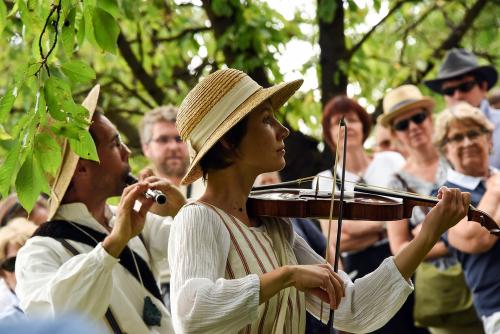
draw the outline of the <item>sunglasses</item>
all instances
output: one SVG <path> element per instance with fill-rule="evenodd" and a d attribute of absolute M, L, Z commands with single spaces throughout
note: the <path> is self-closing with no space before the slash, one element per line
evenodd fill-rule
<path fill-rule="evenodd" d="M 460 133 L 453 135 L 455 136 L 450 137 L 445 140 L 445 143 L 459 144 L 463 142 L 466 137 L 471 141 L 475 140 L 487 132 L 483 129 L 479 130 L 473 129 L 464 133 Z"/>
<path fill-rule="evenodd" d="M 442 91 L 443 94 L 448 96 L 452 96 L 454 95 L 456 90 L 458 90 L 463 93 L 466 93 L 472 90 L 477 83 L 474 79 L 470 81 L 464 82 L 456 86 L 452 87 L 443 88 Z"/>
<path fill-rule="evenodd" d="M 0 263 L 0 269 L 1 269 L 8 272 L 14 272 L 15 270 L 16 255 L 12 257 L 6 258 L 5 260 Z"/>
<path fill-rule="evenodd" d="M 406 131 L 409 127 L 409 125 L 410 121 L 418 125 L 424 122 L 428 116 L 428 114 L 426 111 L 422 111 L 408 118 L 399 121 L 393 125 L 393 129 L 397 131 Z"/>

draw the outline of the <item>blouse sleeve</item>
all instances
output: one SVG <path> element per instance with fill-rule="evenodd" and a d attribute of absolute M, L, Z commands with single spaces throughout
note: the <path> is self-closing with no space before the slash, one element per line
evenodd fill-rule
<path fill-rule="evenodd" d="M 17 281 L 16 292 L 21 302 L 21 308 L 28 314 L 54 314 L 66 311 L 79 312 L 98 319 L 104 316 L 106 310 L 110 303 L 113 288 L 112 271 L 118 260 L 106 252 L 100 243 L 90 252 L 77 255 L 65 261 L 62 254 L 66 255 L 68 251 L 56 240 L 46 237 L 33 237 L 19 251 L 16 261 L 16 273 Z"/>
<path fill-rule="evenodd" d="M 394 316 L 401 307 L 408 296 L 413 290 L 412 284 L 403 278 L 395 265 L 393 257 L 389 257 L 373 272 L 353 282 L 345 272 L 341 271 L 338 273 L 344 282 L 345 295 L 334 315 L 334 327 L 339 330 L 356 333 L 361 332 L 371 332 L 381 327 Z M 293 249 L 299 264 L 311 264 L 324 263 L 324 259 L 315 253 L 301 237 L 295 233 L 293 243 Z M 306 305 L 307 311 L 319 319 L 321 310 L 321 301 L 316 297 L 306 293 Z M 324 304 L 323 309 L 322 321 L 326 323 L 329 316 L 329 310 L 328 305 Z"/>
<path fill-rule="evenodd" d="M 175 330 L 180 332 L 199 333 L 216 333 L 224 332 L 228 328 L 239 329 L 257 319 L 259 302 L 260 280 L 256 274 L 252 274 L 239 279 L 224 279 L 226 266 L 230 243 L 229 234 L 217 214 L 208 208 L 196 204 L 185 206 L 175 218 L 172 226 L 169 243 L 169 261 L 171 268 L 171 291 L 172 317 Z"/>
<path fill-rule="evenodd" d="M 166 246 L 168 243 L 171 226 L 173 220 L 172 217 L 162 217 L 148 212 L 146 219 L 146 223 L 142 232 L 146 246 L 151 257 L 150 262 L 151 267 L 155 269 L 154 272 L 160 270 L 163 274 L 167 273 L 167 278 L 169 272 L 167 248 Z"/>

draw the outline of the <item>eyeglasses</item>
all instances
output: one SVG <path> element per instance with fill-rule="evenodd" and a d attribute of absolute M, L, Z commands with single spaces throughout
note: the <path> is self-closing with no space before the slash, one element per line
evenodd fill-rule
<path fill-rule="evenodd" d="M 0 269 L 4 270 L 8 272 L 14 272 L 15 270 L 16 255 L 12 257 L 6 258 L 5 260 L 0 263 Z"/>
<path fill-rule="evenodd" d="M 482 135 L 488 132 L 483 129 L 480 130 L 472 129 L 464 133 L 460 133 L 456 134 L 453 136 L 445 139 L 445 144 L 447 143 L 451 143 L 456 145 L 459 144 L 464 141 L 465 137 L 467 137 L 470 141 L 474 141 Z"/>
<path fill-rule="evenodd" d="M 393 125 L 393 129 L 397 131 L 405 131 L 408 129 L 410 121 L 418 125 L 419 124 L 423 123 L 428 116 L 428 115 L 427 111 L 422 111 L 408 118 L 401 120 Z"/>
<path fill-rule="evenodd" d="M 454 95 L 456 90 L 458 90 L 463 93 L 466 93 L 472 90 L 477 83 L 474 79 L 470 81 L 464 82 L 456 86 L 452 87 L 443 88 L 442 91 L 443 94 L 448 96 L 452 96 Z"/>
<path fill-rule="evenodd" d="M 175 136 L 168 136 L 164 135 L 166 136 L 160 136 L 152 140 L 153 141 L 161 145 L 167 144 L 168 143 L 172 141 L 174 141 L 177 143 L 182 143 L 182 139 L 179 135 Z"/>

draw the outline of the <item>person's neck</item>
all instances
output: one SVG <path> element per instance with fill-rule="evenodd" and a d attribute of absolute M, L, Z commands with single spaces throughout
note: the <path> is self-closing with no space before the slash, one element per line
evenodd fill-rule
<path fill-rule="evenodd" d="M 350 172 L 355 174 L 360 175 L 364 174 L 369 165 L 370 161 L 370 157 L 364 152 L 362 147 L 348 148 L 346 155 L 346 170 Z M 339 166 L 342 166 L 342 157 L 339 155 Z M 341 153 L 340 150 L 339 154 Z"/>
<path fill-rule="evenodd" d="M 253 185 L 256 175 L 248 175 L 233 165 L 222 170 L 214 171 L 210 172 L 207 178 L 206 189 L 204 195 L 199 199 L 203 202 L 206 202 L 217 207 L 234 216 L 247 225 L 253 226 L 247 212 L 246 205 L 249 193 Z"/>
<path fill-rule="evenodd" d="M 79 203 L 84 204 L 89 212 L 96 221 L 103 226 L 106 230 L 110 231 L 110 229 L 106 215 L 106 203 L 107 197 L 101 196 L 97 196 L 89 190 L 85 189 L 81 192 L 68 191 L 65 195 L 62 201 L 62 204 Z"/>
<path fill-rule="evenodd" d="M 110 229 L 108 219 L 106 216 L 106 207 L 107 205 L 105 201 L 101 202 L 95 203 L 84 203 L 87 207 L 87 208 L 90 213 L 99 224 L 103 226 L 106 230 L 110 231 Z"/>
<path fill-rule="evenodd" d="M 423 148 L 410 150 L 407 162 L 408 165 L 412 165 L 416 167 L 427 167 L 439 161 L 439 154 L 437 150 L 432 145 L 428 145 Z"/>

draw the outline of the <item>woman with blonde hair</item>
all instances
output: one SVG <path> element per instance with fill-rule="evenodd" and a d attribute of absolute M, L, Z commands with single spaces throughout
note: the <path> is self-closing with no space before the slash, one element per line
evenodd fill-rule
<path fill-rule="evenodd" d="M 169 261 L 171 268 L 171 297 L 173 322 L 176 332 L 205 333 L 241 332 L 250 333 L 305 333 L 305 311 L 326 322 L 331 308 L 335 310 L 334 327 L 351 332 L 368 332 L 377 329 L 390 319 L 403 303 L 412 289 L 409 278 L 421 260 L 443 232 L 464 216 L 469 202 L 468 195 L 453 189 L 442 188 L 439 195 L 442 199 L 428 216 L 419 237 L 395 257 L 388 258 L 371 274 L 353 283 L 344 272 L 337 273 L 298 236 L 287 219 L 252 217 L 245 206 L 256 177 L 263 173 L 282 169 L 285 164 L 284 138 L 290 133 L 274 116 L 277 111 L 301 85 L 302 79 L 264 89 L 243 72 L 233 69 L 223 69 L 210 74 L 194 87 L 183 101 L 177 119 L 177 127 L 182 138 L 188 143 L 190 151 L 190 166 L 182 183 L 188 184 L 203 176 L 207 182 L 206 192 L 199 200 L 185 205 L 175 217 L 169 240 Z"/>
<path fill-rule="evenodd" d="M 500 222 L 500 172 L 489 165 L 489 156 L 493 147 L 492 135 L 494 127 L 481 111 L 463 102 L 443 111 L 437 118 L 434 140 L 437 145 L 452 167 L 448 172 L 446 181 L 443 185 L 454 187 L 471 193 L 471 203 L 479 209 L 489 214 L 496 222 Z M 465 218 L 446 233 L 444 238 L 449 249 L 460 262 L 463 268 L 466 281 L 473 295 L 474 305 L 483 322 L 485 333 L 491 334 L 500 332 L 500 282 L 500 263 L 498 259 L 500 255 L 500 240 L 477 224 L 471 223 Z"/>

